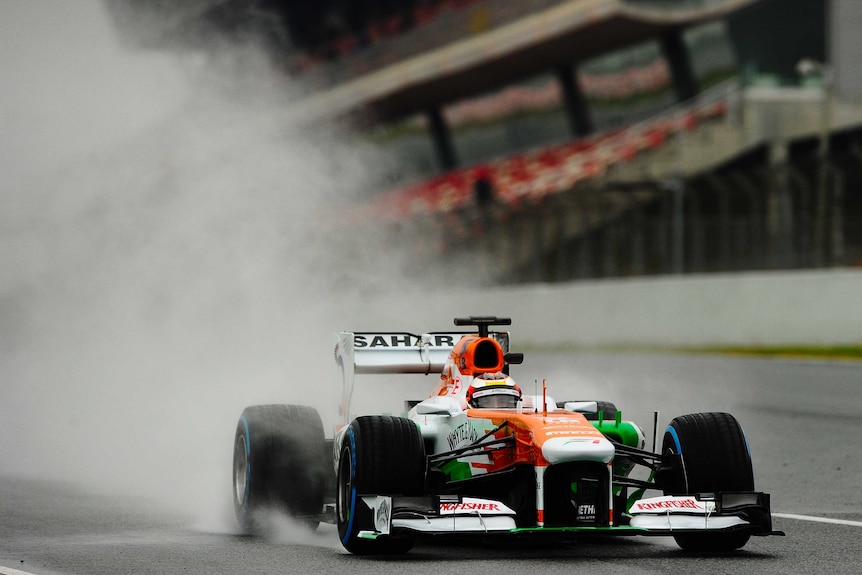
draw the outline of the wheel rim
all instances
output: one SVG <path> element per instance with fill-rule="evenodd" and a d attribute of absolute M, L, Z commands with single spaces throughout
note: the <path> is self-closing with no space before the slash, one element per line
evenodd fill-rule
<path fill-rule="evenodd" d="M 235 501 L 240 507 L 245 503 L 246 493 L 248 470 L 248 462 L 246 438 L 244 434 L 240 434 L 237 438 L 234 454 L 234 475 Z"/>
<path fill-rule="evenodd" d="M 337 509 L 339 524 L 346 525 L 350 519 L 351 502 L 353 486 L 352 481 L 353 476 L 351 454 L 349 448 L 344 448 L 339 459 L 339 467 L 337 479 L 338 486 L 337 493 Z"/>

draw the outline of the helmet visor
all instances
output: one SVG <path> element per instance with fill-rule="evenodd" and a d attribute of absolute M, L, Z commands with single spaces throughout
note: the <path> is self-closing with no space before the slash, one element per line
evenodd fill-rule
<path fill-rule="evenodd" d="M 478 390 L 472 395 L 471 405 L 475 408 L 516 408 L 521 394 L 515 389 L 508 387 L 490 387 L 488 388 Z"/>

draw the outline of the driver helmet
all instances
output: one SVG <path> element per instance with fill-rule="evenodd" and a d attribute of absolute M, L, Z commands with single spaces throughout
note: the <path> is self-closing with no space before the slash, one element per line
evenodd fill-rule
<path fill-rule="evenodd" d="M 522 396 L 521 390 L 512 378 L 502 372 L 480 374 L 474 378 L 467 392 L 467 402 L 470 407 L 477 408 L 516 408 Z"/>

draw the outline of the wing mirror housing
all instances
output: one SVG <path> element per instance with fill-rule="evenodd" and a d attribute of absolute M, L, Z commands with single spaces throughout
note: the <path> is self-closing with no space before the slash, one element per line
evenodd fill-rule
<path fill-rule="evenodd" d="M 579 401 L 575 402 L 565 402 L 564 407 L 565 411 L 580 413 L 597 413 L 598 409 L 597 402 L 593 401 Z"/>
<path fill-rule="evenodd" d="M 504 362 L 507 364 L 522 364 L 524 359 L 524 354 L 519 352 L 509 352 L 504 355 Z"/>

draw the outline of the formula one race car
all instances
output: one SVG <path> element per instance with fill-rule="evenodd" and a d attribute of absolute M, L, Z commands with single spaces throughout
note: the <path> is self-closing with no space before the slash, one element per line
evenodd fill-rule
<path fill-rule="evenodd" d="M 455 320 L 455 325 L 476 327 L 468 332 L 396 333 L 338 333 L 334 357 L 342 372 L 341 424 L 333 439 L 326 439 L 318 412 L 311 407 L 283 405 L 252 406 L 244 410 L 237 426 L 233 468 L 235 509 L 240 524 L 250 532 L 261 527 L 261 512 L 275 506 L 315 529 L 320 521 L 336 522 L 342 546 L 358 555 L 408 552 L 416 537 L 456 535 L 459 539 L 504 537 L 646 535 L 672 536 L 683 550 L 726 551 L 743 547 L 752 535 L 784 534 L 772 529 L 769 494 L 754 491 L 751 456 L 742 430 L 734 416 L 724 413 L 700 413 L 675 417 L 666 429 L 659 452 L 646 450 L 645 432 L 608 402 L 582 401 L 554 402 L 546 393 L 528 397 L 510 375 L 510 365 L 522 363 L 523 354 L 509 352 L 509 333 L 490 330 L 492 326 L 512 324 L 508 318 L 473 317 Z M 440 373 L 431 395 L 422 401 L 408 402 L 406 416 L 373 415 L 350 418 L 355 374 L 423 374 Z M 645 497 L 647 489 L 661 494 Z"/>

